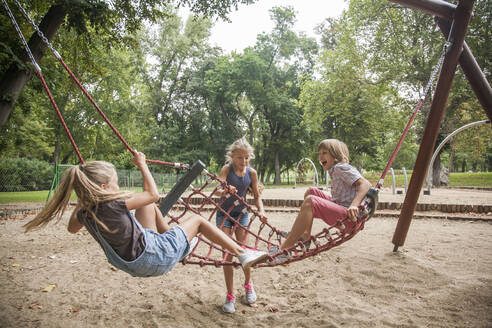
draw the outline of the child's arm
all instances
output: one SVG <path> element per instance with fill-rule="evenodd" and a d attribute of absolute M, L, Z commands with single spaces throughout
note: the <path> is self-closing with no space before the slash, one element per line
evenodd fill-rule
<path fill-rule="evenodd" d="M 143 185 L 144 191 L 133 195 L 125 200 L 126 205 L 129 210 L 140 208 L 144 206 L 155 202 L 159 199 L 159 195 L 157 187 L 153 178 L 150 172 L 146 163 L 144 154 L 135 150 L 134 155 L 132 161 L 139 169 L 142 175 L 143 181 Z"/>
<path fill-rule="evenodd" d="M 357 192 L 350 206 L 347 211 L 350 219 L 355 220 L 359 210 L 358 207 L 364 198 L 371 187 L 371 185 L 369 181 L 363 177 L 362 177 L 353 183 L 357 186 Z"/>
<path fill-rule="evenodd" d="M 267 219 L 265 215 L 263 204 L 261 197 L 261 194 L 259 190 L 258 180 L 258 176 L 256 170 L 252 169 L 251 170 L 252 188 L 255 201 L 257 208 L 260 213 L 260 221 L 266 224 L 267 220 Z"/>
<path fill-rule="evenodd" d="M 78 202 L 77 204 L 71 215 L 68 225 L 67 230 L 71 233 L 77 233 L 83 226 L 84 225 L 80 223 L 77 217 L 77 214 L 81 207 Z"/>
<path fill-rule="evenodd" d="M 219 176 L 222 180 L 226 181 L 230 170 L 230 166 L 228 165 L 224 165 L 221 170 L 219 174 Z M 219 195 L 220 196 L 224 196 L 226 191 L 224 190 L 220 191 L 219 189 L 215 194 Z M 230 185 L 228 189 L 232 192 L 238 191 L 237 190 L 234 186 Z"/>

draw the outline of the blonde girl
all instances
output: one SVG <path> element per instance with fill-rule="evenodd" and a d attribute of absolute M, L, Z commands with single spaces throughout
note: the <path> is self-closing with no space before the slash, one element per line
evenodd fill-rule
<path fill-rule="evenodd" d="M 237 140 L 226 148 L 226 163 L 221 170 L 219 176 L 229 184 L 231 191 L 236 192 L 239 197 L 245 199 L 248 189 L 251 189 L 262 222 L 266 222 L 261 194 L 260 190 L 262 186 L 259 184 L 257 172 L 253 168 L 249 167 L 249 160 L 254 158 L 254 148 L 247 142 L 245 137 Z M 248 226 L 250 221 L 244 205 L 235 205 L 236 196 L 220 199 L 222 211 L 217 211 L 216 220 L 217 227 L 221 228 L 226 234 L 231 235 L 235 222 L 225 216 L 223 211 L 228 212 L 230 216 L 236 220 L 242 226 Z M 226 300 L 222 308 L 223 312 L 228 313 L 235 313 L 235 300 L 233 282 L 234 275 L 232 266 L 224 266 L 223 268 L 227 292 Z M 243 267 L 245 278 L 243 286 L 245 290 L 245 303 L 250 304 L 256 302 L 257 297 L 251 279 L 251 269 Z M 235 228 L 235 235 L 237 240 L 245 242 L 247 237 L 245 229 Z"/>
<path fill-rule="evenodd" d="M 337 221 L 348 216 L 351 220 L 346 225 L 345 229 L 350 229 L 356 219 L 359 210 L 359 206 L 372 185 L 358 172 L 358 170 L 349 164 L 349 153 L 348 148 L 345 143 L 336 139 L 325 139 L 318 144 L 318 155 L 319 161 L 324 170 L 328 171 L 331 179 L 331 196 L 329 196 L 317 188 L 311 186 L 305 193 L 303 202 L 299 213 L 287 238 L 280 246 L 280 250 L 286 249 L 291 247 L 300 239 L 307 240 L 311 235 L 311 231 L 314 218 L 319 218 L 331 226 L 335 225 Z M 287 254 L 282 254 L 275 257 L 275 261 L 282 262 L 286 260 Z M 279 249 L 275 246 L 270 249 L 270 255 L 278 253 Z"/>
<path fill-rule="evenodd" d="M 68 225 L 68 231 L 75 234 L 84 226 L 102 247 L 109 262 L 114 266 L 134 276 L 141 277 L 158 276 L 170 271 L 178 261 L 182 260 L 191 250 L 190 241 L 200 232 L 212 242 L 220 245 L 238 257 L 243 267 L 248 268 L 261 260 L 266 256 L 263 252 L 244 250 L 224 233 L 198 215 L 192 216 L 177 226 L 169 227 L 155 203 L 159 198 L 158 190 L 146 163 L 144 154 L 135 150 L 132 161 L 139 169 L 143 179 L 143 192 L 135 193 L 119 190 L 118 178 L 114 165 L 103 161 L 94 161 L 68 169 L 54 197 L 35 218 L 24 226 L 27 232 L 37 227 L 45 225 L 54 218 L 60 220 L 67 207 L 73 189 L 78 199 L 76 207 L 71 216 Z M 130 211 L 135 210 L 135 215 Z"/>

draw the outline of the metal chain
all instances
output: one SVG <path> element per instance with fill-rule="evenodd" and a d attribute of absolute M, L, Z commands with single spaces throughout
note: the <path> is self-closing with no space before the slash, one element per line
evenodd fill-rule
<path fill-rule="evenodd" d="M 41 68 L 40 67 L 37 63 L 25 39 L 22 32 L 15 19 L 6 1 L 7 0 L 2 0 L 2 1 L 15 28 L 20 38 L 29 57 L 34 67 L 37 72 L 41 72 Z"/>
<path fill-rule="evenodd" d="M 34 28 L 40 38 L 53 53 L 57 59 L 61 59 L 59 54 L 53 47 L 50 42 L 44 34 L 34 22 L 25 10 L 20 4 L 17 0 L 14 0 L 14 2 L 17 6 L 23 15 L 29 22 L 33 28 Z"/>
<path fill-rule="evenodd" d="M 442 64 L 446 55 L 448 51 L 448 49 L 451 44 L 449 41 L 446 41 L 443 46 L 442 54 L 439 60 L 430 76 L 429 80 L 424 90 L 420 96 L 420 99 L 423 100 L 425 99 L 427 94 L 431 88 L 438 73 L 440 73 L 441 67 L 442 69 Z"/>

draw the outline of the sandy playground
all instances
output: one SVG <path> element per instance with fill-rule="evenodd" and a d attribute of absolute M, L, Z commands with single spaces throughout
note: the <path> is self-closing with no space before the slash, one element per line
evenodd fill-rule
<path fill-rule="evenodd" d="M 415 219 L 410 228 L 405 245 L 394 254 L 391 241 L 397 220 L 389 217 L 375 217 L 367 223 L 365 229 L 351 240 L 324 253 L 284 266 L 257 268 L 252 274 L 258 298 L 255 306 L 241 304 L 243 274 L 235 269 L 236 313 L 231 315 L 222 314 L 220 309 L 225 297 L 225 290 L 221 268 L 179 264 L 167 275 L 154 278 L 134 278 L 111 267 L 107 262 L 101 249 L 85 230 L 73 235 L 65 232 L 66 220 L 56 225 L 51 224 L 44 229 L 27 234 L 22 233 L 22 227 L 33 215 L 18 216 L 0 221 L 0 286 L 0 327 L 292 327 L 492 327 L 492 226 L 491 221 L 427 219 Z M 295 213 L 268 212 L 269 220 L 278 227 L 289 227 L 295 217 Z M 485 201 L 492 199 L 486 195 Z"/>

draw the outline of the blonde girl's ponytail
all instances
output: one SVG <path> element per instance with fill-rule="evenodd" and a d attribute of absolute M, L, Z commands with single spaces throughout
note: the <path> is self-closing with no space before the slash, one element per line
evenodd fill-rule
<path fill-rule="evenodd" d="M 69 202 L 73 188 L 74 180 L 76 179 L 76 175 L 80 174 L 80 170 L 78 166 L 73 166 L 67 170 L 58 188 L 53 197 L 35 218 L 23 226 L 26 233 L 40 226 L 44 226 L 54 218 L 56 217 L 57 221 L 60 220 Z"/>
<path fill-rule="evenodd" d="M 31 221 L 24 225 L 25 232 L 30 231 L 40 226 L 44 226 L 54 218 L 60 220 L 68 205 L 73 190 L 78 198 L 78 204 L 80 209 L 85 209 L 96 222 L 106 230 L 110 231 L 105 224 L 97 218 L 94 211 L 99 203 L 121 198 L 126 198 L 132 193 L 127 191 L 110 191 L 101 187 L 102 184 L 108 184 L 112 177 L 117 174 L 113 164 L 103 161 L 94 161 L 81 165 L 73 166 L 67 170 L 55 194 L 42 211 Z"/>

